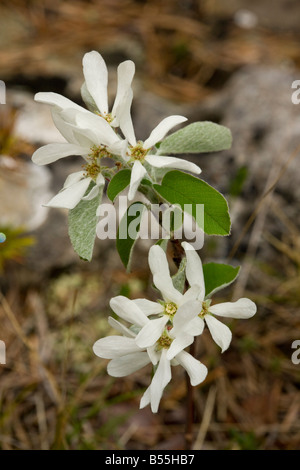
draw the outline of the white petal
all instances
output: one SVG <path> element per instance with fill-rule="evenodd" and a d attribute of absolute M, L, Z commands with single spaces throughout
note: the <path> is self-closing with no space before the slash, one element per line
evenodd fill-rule
<path fill-rule="evenodd" d="M 87 111 L 84 108 L 73 102 L 69 99 L 59 94 L 52 92 L 39 92 L 35 94 L 34 100 L 38 102 L 44 103 L 56 106 L 60 108 L 61 109 L 73 108 L 85 112 Z"/>
<path fill-rule="evenodd" d="M 157 351 L 156 346 L 157 345 L 154 345 L 147 348 L 147 352 L 151 361 L 153 365 L 155 365 L 157 364 L 159 360 L 161 355 L 161 351 Z"/>
<path fill-rule="evenodd" d="M 190 286 L 196 285 L 200 286 L 201 291 L 198 297 L 199 300 L 203 300 L 205 296 L 205 285 L 204 280 L 202 263 L 200 257 L 192 246 L 192 245 L 186 242 L 183 242 L 182 245 L 185 251 L 187 260 L 186 269 L 186 276 Z"/>
<path fill-rule="evenodd" d="M 164 307 L 160 303 L 151 301 L 146 299 L 136 299 L 132 300 L 143 312 L 146 316 L 162 313 L 164 311 Z"/>
<path fill-rule="evenodd" d="M 209 312 L 224 317 L 236 318 L 245 319 L 250 318 L 255 315 L 257 309 L 256 304 L 249 299 L 245 298 L 242 298 L 235 302 L 227 302 L 214 305 L 209 308 Z"/>
<path fill-rule="evenodd" d="M 119 140 L 108 146 L 107 147 L 108 152 L 109 152 L 112 154 L 122 158 L 126 163 L 128 162 L 129 158 L 127 155 L 128 143 L 126 140 Z"/>
<path fill-rule="evenodd" d="M 184 331 L 194 336 L 198 336 L 202 334 L 205 324 L 203 319 L 198 316 L 194 318 L 185 326 Z"/>
<path fill-rule="evenodd" d="M 182 297 L 181 293 L 175 289 L 171 278 L 168 264 L 166 255 L 163 249 L 158 245 L 154 245 L 150 248 L 148 257 L 149 265 L 150 269 L 153 275 L 153 280 L 154 284 L 161 292 L 166 302 L 173 302 L 177 304 L 181 301 Z"/>
<path fill-rule="evenodd" d="M 90 52 L 85 54 L 83 58 L 83 71 L 87 88 L 90 94 L 94 100 L 99 109 L 102 114 L 108 113 L 108 99 L 107 95 L 108 73 L 107 68 L 105 62 L 102 57 L 99 53 L 95 51 Z"/>
<path fill-rule="evenodd" d="M 87 195 L 83 197 L 82 196 L 82 200 L 88 201 L 94 199 L 99 193 L 99 187 L 96 185 L 94 185 Z"/>
<path fill-rule="evenodd" d="M 180 305 L 189 301 L 193 300 L 197 300 L 199 298 L 199 294 L 201 296 L 202 289 L 201 288 L 199 285 L 194 284 L 184 293 L 181 301 L 179 305 Z"/>
<path fill-rule="evenodd" d="M 188 119 L 182 116 L 174 115 L 168 117 L 164 119 L 154 128 L 149 137 L 145 141 L 143 145 L 143 149 L 148 149 L 152 148 L 155 144 L 162 140 L 169 131 L 171 129 L 175 126 L 186 121 Z"/>
<path fill-rule="evenodd" d="M 110 300 L 110 306 L 115 313 L 122 318 L 130 323 L 135 324 L 142 327 L 150 321 L 147 317 L 137 305 L 132 301 L 124 296 L 116 296 Z"/>
<path fill-rule="evenodd" d="M 118 80 L 117 91 L 115 100 L 111 114 L 118 120 L 118 115 L 120 108 L 122 108 L 125 99 L 129 89 L 130 89 L 133 78 L 135 71 L 135 66 L 134 61 L 128 60 L 120 63 L 117 70 Z"/>
<path fill-rule="evenodd" d="M 81 180 L 84 176 L 85 172 L 83 171 L 80 171 L 72 173 L 66 178 L 63 188 L 67 188 L 70 186 L 71 186 Z"/>
<path fill-rule="evenodd" d="M 224 324 L 211 315 L 208 314 L 204 317 L 213 339 L 221 348 L 223 352 L 228 349 L 229 346 L 232 338 L 232 334 L 229 328 Z"/>
<path fill-rule="evenodd" d="M 201 169 L 195 164 L 186 160 L 174 157 L 166 156 L 150 155 L 146 155 L 145 159 L 150 165 L 156 168 L 164 168 L 179 169 L 191 172 L 197 174 L 201 174 Z"/>
<path fill-rule="evenodd" d="M 96 355 L 102 358 L 109 359 L 117 358 L 118 357 L 139 351 L 141 350 L 136 344 L 134 338 L 130 338 L 122 336 L 107 336 L 109 337 L 102 338 L 95 342 L 93 346 L 93 350 Z"/>
<path fill-rule="evenodd" d="M 178 335 L 173 341 L 170 346 L 167 353 L 167 360 L 171 360 L 179 353 L 184 349 L 193 343 L 194 339 L 194 336 L 186 333 L 181 333 L 183 334 Z"/>
<path fill-rule="evenodd" d="M 83 112 L 73 109 L 57 110 L 57 108 L 52 108 L 52 117 L 54 122 L 58 129 L 66 139 L 70 142 L 78 145 L 87 149 L 87 154 L 89 154 L 91 147 L 95 145 L 99 140 L 96 133 L 89 128 L 80 128 L 76 120 L 78 114 L 89 114 L 88 111 Z"/>
<path fill-rule="evenodd" d="M 145 352 L 134 353 L 125 355 L 126 356 L 116 358 L 111 361 L 110 362 L 107 367 L 108 374 L 114 377 L 123 377 L 135 372 L 150 363 L 149 355 Z"/>
<path fill-rule="evenodd" d="M 73 126 L 70 126 L 70 123 L 63 119 L 62 114 L 60 109 L 56 107 L 52 107 L 51 112 L 52 118 L 54 123 L 56 127 L 62 135 L 66 140 L 68 142 L 77 145 L 79 144 L 81 146 L 77 140 L 74 136 L 74 132 Z"/>
<path fill-rule="evenodd" d="M 135 338 L 136 334 L 115 319 L 109 315 L 108 322 L 110 325 L 111 326 L 118 331 L 123 335 L 130 338 Z"/>
<path fill-rule="evenodd" d="M 44 206 L 51 207 L 60 208 L 73 209 L 80 201 L 83 197 L 90 183 L 90 178 L 85 178 L 70 186 L 65 189 L 63 189 Z"/>
<path fill-rule="evenodd" d="M 177 358 L 173 358 L 170 362 L 172 367 L 173 366 L 178 366 L 179 364 L 179 362 L 175 359 Z"/>
<path fill-rule="evenodd" d="M 145 326 L 141 329 L 136 338 L 136 343 L 139 347 L 143 348 L 147 348 L 155 344 L 156 342 L 162 334 L 165 326 L 168 320 L 168 316 L 164 315 L 157 319 L 150 320 Z"/>
<path fill-rule="evenodd" d="M 77 144 L 87 149 L 86 155 L 89 155 L 91 152 L 91 147 L 92 147 L 96 144 L 98 144 L 99 140 L 96 134 L 96 133 L 89 129 L 82 129 L 77 126 L 77 124 L 73 124 L 75 125 L 70 125 L 71 128 L 73 128 L 73 137 L 76 141 Z"/>
<path fill-rule="evenodd" d="M 94 143 L 98 145 L 105 145 L 107 146 L 112 145 L 120 140 L 119 138 L 107 121 L 103 118 L 95 114 L 89 112 L 83 113 L 78 112 L 76 115 L 76 122 L 83 130 L 88 129 L 92 131 L 96 139 L 97 139 Z"/>
<path fill-rule="evenodd" d="M 96 179 L 96 185 L 101 188 L 101 187 L 105 185 L 105 180 L 104 176 L 100 173 L 99 173 Z"/>
<path fill-rule="evenodd" d="M 149 403 L 150 405 L 151 397 L 151 389 L 150 391 L 151 384 L 146 390 L 143 395 L 140 401 L 140 409 L 141 409 L 145 408 Z"/>
<path fill-rule="evenodd" d="M 118 111 L 118 119 L 116 118 L 112 123 L 113 126 L 119 126 L 123 134 L 128 141 L 133 147 L 137 144 L 130 111 L 133 97 L 133 93 L 131 89 L 129 89 L 122 103 L 122 107 L 120 104 Z"/>
<path fill-rule="evenodd" d="M 167 350 L 163 349 L 159 363 L 159 364 L 153 378 L 150 386 L 151 404 L 151 409 L 153 413 L 157 412 L 162 394 L 164 389 L 171 379 L 171 367 L 170 362 L 167 358 Z"/>
<path fill-rule="evenodd" d="M 184 367 L 188 374 L 190 378 L 191 385 L 194 386 L 198 385 L 205 380 L 208 372 L 206 366 L 185 351 L 181 351 L 176 357 L 177 361 Z"/>
<path fill-rule="evenodd" d="M 128 194 L 128 199 L 130 202 L 134 198 L 140 184 L 140 183 L 144 177 L 147 173 L 146 169 L 143 166 L 139 161 L 135 161 L 133 166 L 132 169 L 130 182 L 130 186 Z"/>
<path fill-rule="evenodd" d="M 103 188 L 105 184 L 105 180 L 102 174 L 100 173 L 99 173 L 96 179 L 96 183 L 88 194 L 81 199 L 84 200 L 90 200 L 94 199 L 101 191 L 101 195 L 100 196 L 102 197 Z"/>
<path fill-rule="evenodd" d="M 97 106 L 94 100 L 87 89 L 86 83 L 85 81 L 81 87 L 81 95 L 82 99 L 86 105 L 88 109 L 92 112 L 96 112 L 97 110 Z"/>
<path fill-rule="evenodd" d="M 84 150 L 82 147 L 73 144 L 67 143 L 55 143 L 51 144 L 48 144 L 38 149 L 34 152 L 32 156 L 32 160 L 35 164 L 40 165 L 45 165 L 56 161 L 67 156 L 82 155 Z"/>
<path fill-rule="evenodd" d="M 174 288 L 173 283 L 171 284 L 168 279 L 169 278 L 164 278 L 161 274 L 157 273 L 158 274 L 153 275 L 153 283 L 156 287 L 160 291 L 165 302 L 171 302 L 177 305 L 178 305 L 182 297 L 182 294 Z"/>
<path fill-rule="evenodd" d="M 202 303 L 196 300 L 192 300 L 181 305 L 178 309 L 173 318 L 173 323 L 172 336 L 175 335 L 183 330 L 193 318 L 197 317 L 201 311 L 202 307 Z"/>

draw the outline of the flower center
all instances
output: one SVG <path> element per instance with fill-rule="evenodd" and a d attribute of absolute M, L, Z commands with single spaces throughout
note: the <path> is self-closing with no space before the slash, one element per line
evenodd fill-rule
<path fill-rule="evenodd" d="M 130 157 L 134 160 L 136 160 L 143 161 L 148 152 L 148 149 L 144 149 L 143 146 L 143 142 L 139 141 L 138 142 L 135 147 L 130 146 Z"/>
<path fill-rule="evenodd" d="M 164 332 L 161 336 L 157 341 L 157 346 L 158 350 L 163 349 L 163 348 L 168 349 L 170 346 L 173 340 L 168 334 L 167 331 L 164 331 Z"/>
<path fill-rule="evenodd" d="M 165 304 L 164 314 L 169 315 L 167 316 L 173 317 L 177 311 L 177 309 L 178 309 L 176 304 L 172 302 L 169 302 Z"/>
<path fill-rule="evenodd" d="M 100 162 L 101 158 L 108 158 L 111 156 L 104 146 L 94 146 L 92 147 L 91 148 L 91 152 L 88 156 L 87 158 L 87 162 L 83 167 L 85 172 L 84 175 L 85 177 L 89 177 L 95 181 L 96 181 L 97 177 L 101 171 L 101 169 Z"/>
<path fill-rule="evenodd" d="M 112 123 L 110 122 L 112 122 L 114 118 L 112 117 L 110 113 L 100 114 L 102 113 L 97 112 L 96 114 L 104 119 L 110 124 Z"/>
<path fill-rule="evenodd" d="M 209 300 L 203 301 L 202 304 L 202 309 L 200 313 L 199 312 L 199 317 L 203 318 L 205 315 L 209 313 L 209 309 L 211 302 L 210 298 Z"/>
<path fill-rule="evenodd" d="M 101 170 L 101 168 L 97 161 L 92 160 L 91 162 L 84 165 L 84 171 L 85 171 L 84 175 L 85 177 L 89 177 L 94 180 L 96 180 Z"/>

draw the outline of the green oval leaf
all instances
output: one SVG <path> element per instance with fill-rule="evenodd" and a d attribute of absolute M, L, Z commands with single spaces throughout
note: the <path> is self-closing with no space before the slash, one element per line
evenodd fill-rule
<path fill-rule="evenodd" d="M 131 170 L 127 169 L 123 169 L 114 175 L 107 187 L 107 195 L 109 199 L 113 202 L 119 193 L 121 192 L 129 185 L 130 181 L 131 174 Z"/>
<path fill-rule="evenodd" d="M 164 177 L 160 185 L 152 185 L 159 195 L 172 204 L 177 204 L 181 206 L 182 210 L 193 216 L 199 226 L 207 235 L 228 235 L 230 232 L 230 218 L 226 199 L 215 189 L 202 180 L 191 175 L 175 170 L 167 173 Z"/>
<path fill-rule="evenodd" d="M 120 223 L 117 234 L 116 246 L 121 259 L 126 269 L 129 270 L 130 266 L 131 257 L 134 246 L 139 234 L 140 229 L 140 225 L 143 213 L 146 207 L 143 203 L 139 202 L 135 202 L 129 206 Z"/>
<path fill-rule="evenodd" d="M 236 278 L 239 274 L 240 266 L 236 267 L 231 266 L 226 264 L 215 263 L 211 262 L 203 265 L 203 271 L 205 283 L 205 288 L 206 296 L 211 295 L 221 289 L 226 287 L 232 283 Z"/>
<path fill-rule="evenodd" d="M 81 200 L 77 206 L 69 211 L 68 219 L 69 227 L 69 234 L 71 242 L 75 251 L 83 260 L 91 261 L 93 252 L 94 244 L 96 236 L 96 228 L 99 218 L 96 213 L 102 198 L 102 191 L 100 191 L 98 195 L 91 200 Z M 90 192 L 91 187 L 89 187 L 87 192 Z"/>
<path fill-rule="evenodd" d="M 208 121 L 196 122 L 189 125 L 166 137 L 161 143 L 158 149 L 158 155 L 178 154 L 187 153 L 203 153 L 219 151 L 229 149 L 232 144 L 232 137 L 231 132 L 227 127 Z"/>
<path fill-rule="evenodd" d="M 172 276 L 172 281 L 175 288 L 176 289 L 181 293 L 183 294 L 185 286 L 186 278 L 185 272 L 186 264 L 186 258 L 184 257 L 181 262 L 177 272 L 176 274 Z"/>

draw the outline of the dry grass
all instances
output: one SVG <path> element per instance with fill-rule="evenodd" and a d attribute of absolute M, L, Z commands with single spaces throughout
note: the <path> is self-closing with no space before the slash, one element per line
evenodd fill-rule
<path fill-rule="evenodd" d="M 139 398 L 150 380 L 150 369 L 123 379 L 112 379 L 105 372 L 106 361 L 94 357 L 91 346 L 99 337 L 112 333 L 106 323 L 108 298 L 124 289 L 124 277 L 122 271 L 112 272 L 108 279 L 101 270 L 95 273 L 76 269 L 68 274 L 63 273 L 47 281 L 43 288 L 20 289 L 12 285 L 0 301 L 1 337 L 5 338 L 7 349 L 7 364 L 0 369 L 1 391 L 1 449 L 156 449 L 184 448 L 185 390 L 184 376 L 181 370 L 174 369 L 174 378 L 164 394 L 159 415 L 154 415 L 148 410 L 138 411 Z M 258 303 L 258 314 L 249 321 L 236 320 L 228 323 L 234 333 L 231 348 L 222 355 L 206 331 L 198 341 L 198 355 L 210 371 L 205 383 L 195 389 L 196 405 L 194 435 L 196 449 L 296 449 L 300 447 L 299 400 L 300 368 L 291 362 L 291 344 L 299 335 L 299 266 L 291 258 L 298 253 L 294 246 L 295 241 L 291 234 L 289 239 L 280 243 L 277 262 L 281 265 L 281 272 L 270 272 L 276 267 L 253 264 L 250 279 L 252 289 L 242 292 Z M 149 295 L 145 271 L 142 276 L 133 272 L 129 285 L 129 296 Z M 228 292 L 220 301 L 229 299 L 232 293 Z M 270 238 L 271 243 L 276 244 L 276 239 Z"/>
<path fill-rule="evenodd" d="M 138 63 L 147 87 L 159 95 L 172 99 L 191 102 L 199 100 L 220 86 L 236 69 L 246 64 L 300 62 L 299 45 L 300 38 L 287 32 L 276 33 L 259 27 L 250 31 L 238 28 L 231 19 L 215 16 L 213 2 L 190 2 L 188 9 L 183 1 L 172 0 L 144 2 L 129 0 L 115 0 L 67 1 L 63 2 L 51 0 L 23 2 L 19 0 L 2 2 L 1 8 L 3 48 L 0 52 L 0 57 L 2 80 L 11 76 L 43 77 L 48 76 L 64 76 L 70 80 L 74 72 L 78 70 L 84 51 L 94 49 L 128 55 Z"/>

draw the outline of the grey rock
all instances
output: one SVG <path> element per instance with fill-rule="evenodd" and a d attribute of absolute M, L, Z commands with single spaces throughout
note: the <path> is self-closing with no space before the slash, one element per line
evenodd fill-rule
<path fill-rule="evenodd" d="M 47 217 L 48 209 L 42 206 L 48 201 L 52 194 L 50 190 L 51 174 L 48 168 L 39 167 L 30 162 L 25 161 L 1 155 L 0 162 L 0 198 L 1 202 L 0 223 L 2 226 L 23 227 L 27 230 L 34 230 L 44 223 Z"/>
<path fill-rule="evenodd" d="M 33 94 L 24 90 L 8 90 L 7 95 L 7 103 L 18 110 L 14 130 L 15 136 L 35 144 L 45 144 L 57 142 L 64 142 L 65 140 L 54 125 L 51 115 L 51 108 L 49 105 L 35 102 Z"/>

